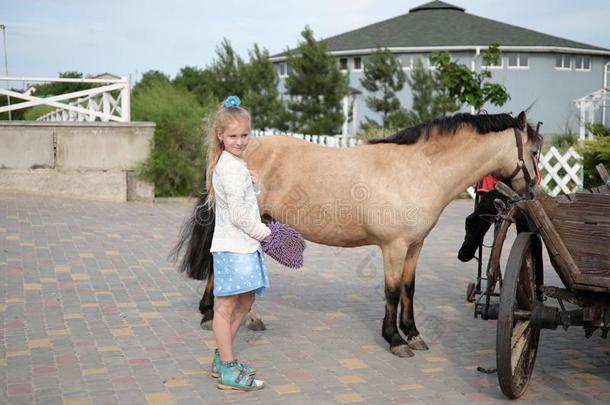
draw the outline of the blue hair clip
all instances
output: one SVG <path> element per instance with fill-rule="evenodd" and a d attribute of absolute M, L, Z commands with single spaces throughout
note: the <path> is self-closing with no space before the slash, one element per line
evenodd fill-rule
<path fill-rule="evenodd" d="M 240 105 L 240 101 L 239 97 L 235 96 L 228 96 L 225 101 L 224 104 L 226 108 L 231 109 L 237 109 L 239 106 Z"/>

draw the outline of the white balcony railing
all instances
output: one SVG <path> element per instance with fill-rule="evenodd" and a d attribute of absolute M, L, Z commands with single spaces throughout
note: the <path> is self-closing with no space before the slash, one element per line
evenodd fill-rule
<path fill-rule="evenodd" d="M 48 105 L 57 109 L 37 119 L 43 121 L 109 121 L 130 122 L 130 89 L 129 80 L 126 76 L 119 79 L 95 79 L 61 78 L 11 77 L 0 77 L 0 81 L 13 82 L 25 82 L 29 83 L 38 82 L 51 83 L 55 82 L 100 84 L 100 86 L 85 90 L 47 97 L 38 97 L 26 92 L 22 93 L 15 91 L 0 88 L 0 96 L 8 96 L 12 99 L 25 100 L 21 102 L 11 104 L 0 108 L 0 113 L 7 112 L 40 105 Z"/>

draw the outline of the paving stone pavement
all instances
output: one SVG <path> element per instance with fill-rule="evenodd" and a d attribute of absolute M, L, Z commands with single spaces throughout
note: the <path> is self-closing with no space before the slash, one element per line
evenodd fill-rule
<path fill-rule="evenodd" d="M 476 367 L 495 367 L 495 322 L 472 319 L 472 305 L 464 302 L 466 284 L 475 278 L 475 264 L 458 262 L 455 256 L 463 235 L 463 220 L 473 207 L 470 201 L 452 202 L 425 243 L 417 274 L 415 311 L 418 327 L 431 349 L 406 359 L 392 356 L 380 333 L 384 311 L 381 255 L 375 247 L 340 249 L 308 243 L 304 270 L 287 270 L 267 258 L 272 283 L 268 296 L 254 304 L 268 326 L 264 333 L 242 329 L 235 342 L 239 359 L 255 366 L 269 387 L 257 393 L 226 392 L 216 389 L 208 371 L 215 345 L 212 333 L 200 329 L 197 308 L 203 285 L 178 274 L 166 258 L 184 218 L 191 210 L 192 201 L 169 201 L 154 203 L 107 203 L 14 194 L 0 196 L 0 358 L 1 404 L 194 404 L 205 403 L 322 404 L 351 403 L 388 404 L 416 403 L 429 404 L 493 403 L 503 401 L 495 374 L 481 374 Z M 542 332 L 535 373 L 528 392 L 521 402 L 564 404 L 607 403 L 610 393 L 610 343 L 597 335 L 587 341 L 581 328 Z M 557 277 L 547 268 L 547 280 Z"/>

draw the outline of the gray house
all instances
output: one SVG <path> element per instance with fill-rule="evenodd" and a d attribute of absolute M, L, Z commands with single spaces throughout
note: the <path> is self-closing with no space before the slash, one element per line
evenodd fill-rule
<path fill-rule="evenodd" d="M 489 104 L 483 107 L 489 112 L 518 112 L 535 103 L 530 115 L 531 120 L 544 121 L 543 132 L 550 133 L 578 132 L 582 121 L 608 124 L 610 120 L 606 111 L 607 93 L 610 77 L 610 50 L 545 34 L 466 13 L 465 9 L 439 1 L 433 1 L 411 9 L 405 14 L 322 40 L 327 46 L 328 52 L 336 57 L 339 65 L 349 78 L 354 100 L 352 113 L 355 119 L 352 125 L 344 125 L 343 132 L 352 136 L 366 116 L 377 118 L 365 105 L 367 91 L 359 84 L 363 74 L 363 67 L 372 51 L 378 47 L 385 47 L 391 50 L 400 61 L 406 73 L 411 70 L 416 59 L 421 58 L 425 66 L 429 66 L 428 55 L 435 51 L 448 51 L 453 58 L 477 71 L 482 68 L 481 52 L 491 43 L 499 43 L 502 56 L 498 66 L 490 66 L 494 81 L 505 85 L 512 99 L 500 109 Z M 288 74 L 285 54 L 279 54 L 272 57 L 280 76 L 280 91 L 284 92 L 283 79 Z M 403 107 L 410 108 L 412 103 L 410 88 L 406 85 L 399 95 Z M 347 116 L 348 99 L 344 104 Z"/>

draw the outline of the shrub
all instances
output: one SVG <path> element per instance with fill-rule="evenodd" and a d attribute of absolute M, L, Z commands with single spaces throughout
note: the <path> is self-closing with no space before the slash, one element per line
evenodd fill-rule
<path fill-rule="evenodd" d="M 357 133 L 357 138 L 362 141 L 365 142 L 371 139 L 382 138 L 392 135 L 399 130 L 394 128 L 387 128 L 380 126 L 367 124 L 361 125 L 361 130 Z"/>
<path fill-rule="evenodd" d="M 51 106 L 45 105 L 37 105 L 39 106 L 32 107 L 24 110 L 23 119 L 29 121 L 35 121 L 40 117 L 52 111 L 56 110 L 56 108 Z"/>
<path fill-rule="evenodd" d="M 157 196 L 180 196 L 193 195 L 203 189 L 204 179 L 205 152 L 203 141 L 203 119 L 214 105 L 204 106 L 199 104 L 196 97 L 184 89 L 177 89 L 168 82 L 164 81 L 152 81 L 149 85 L 140 87 L 134 94 L 132 102 L 132 116 L 134 120 L 147 121 L 152 121 L 156 123 L 154 142 L 149 158 L 136 169 L 138 176 L 154 183 Z"/>
<path fill-rule="evenodd" d="M 578 151 L 582 154 L 583 158 L 584 174 L 584 187 L 588 188 L 596 186 L 602 183 L 601 179 L 595 168 L 599 163 L 603 163 L 607 169 L 610 169 L 610 129 L 601 125 L 586 126 L 594 135 L 594 139 L 584 141 L 583 145 L 578 147 Z"/>

